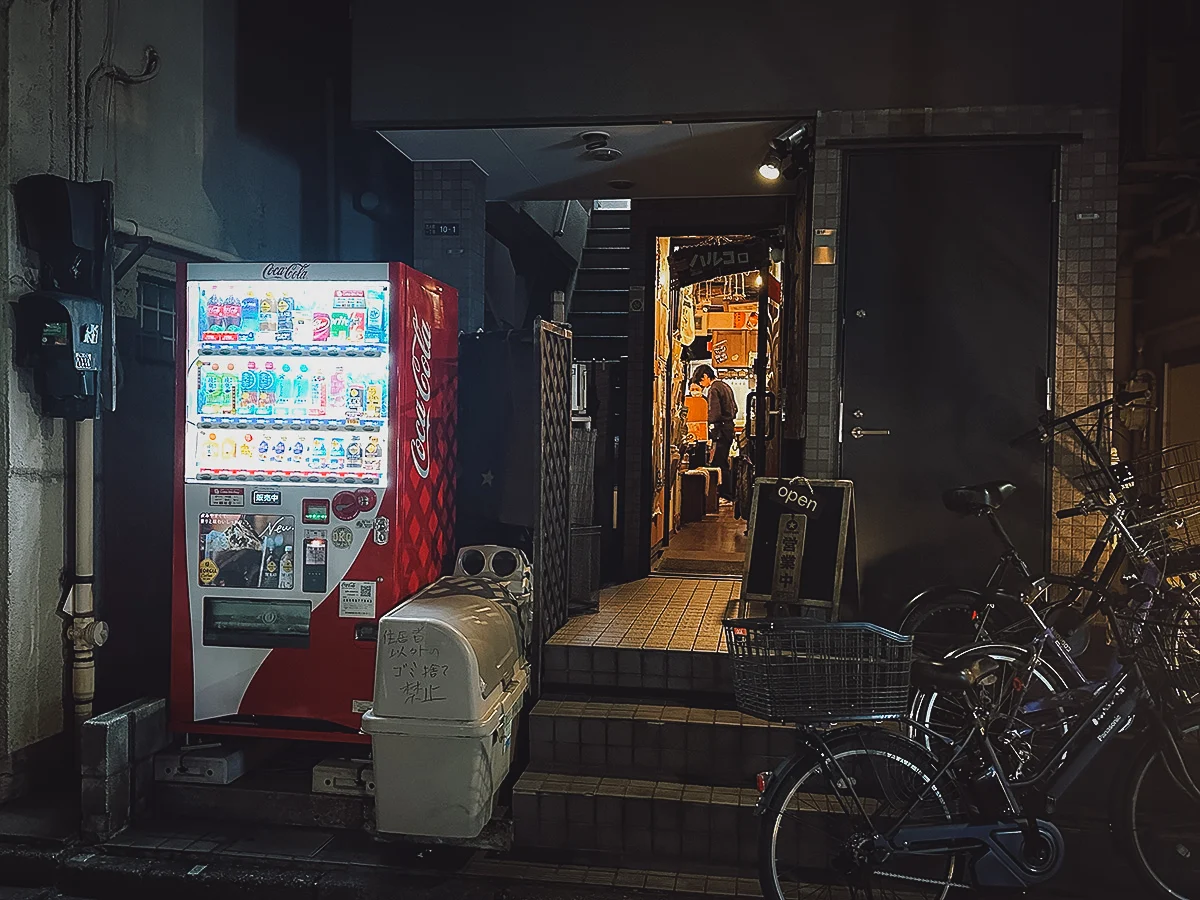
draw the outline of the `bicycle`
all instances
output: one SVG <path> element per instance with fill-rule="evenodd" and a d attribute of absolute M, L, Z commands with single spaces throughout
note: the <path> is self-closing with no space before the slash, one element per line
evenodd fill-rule
<path fill-rule="evenodd" d="M 996 662 L 983 658 L 966 664 L 912 659 L 912 639 L 867 623 L 816 624 L 809 620 L 742 619 L 725 622 L 737 704 L 746 713 L 797 725 L 798 752 L 760 778 L 760 885 L 767 900 L 809 896 L 828 887 L 848 888 L 851 896 L 919 896 L 944 899 L 953 889 L 970 886 L 1023 890 L 1051 879 L 1061 868 L 1065 852 L 1062 835 L 1050 820 L 1056 800 L 1140 712 L 1145 724 L 1140 743 L 1121 780 L 1121 811 L 1113 823 L 1144 882 L 1160 897 L 1200 899 L 1200 829 L 1200 795 L 1179 744 L 1193 742 L 1200 758 L 1200 711 L 1181 705 L 1179 694 L 1200 688 L 1200 662 L 1195 621 L 1184 642 L 1167 594 L 1146 587 L 1150 599 L 1121 620 L 1117 643 L 1125 668 L 1108 679 L 1037 770 L 1018 780 L 1006 775 L 990 730 L 993 713 L 979 693 L 996 675 Z M 971 710 L 971 720 L 954 736 L 937 735 L 939 753 L 877 722 L 883 719 L 904 722 L 909 682 L 962 695 Z"/>
<path fill-rule="evenodd" d="M 1078 657 L 1087 649 L 1089 615 L 1069 615 L 1092 590 L 1110 588 L 1125 562 L 1120 549 L 1110 555 L 1098 577 L 1095 573 L 1118 530 L 1110 516 L 1096 537 L 1074 581 L 1047 575 L 1036 579 L 997 517 L 1004 501 L 1016 491 L 1015 486 L 1001 481 L 948 489 L 942 499 L 949 512 L 985 518 L 1001 545 L 1001 556 L 982 590 L 950 586 L 932 587 L 913 598 L 902 611 L 897 631 L 917 637 L 917 649 L 937 657 L 965 644 L 985 642 L 1022 643 L 1041 633 L 1048 620 L 1070 644 L 1072 655 Z M 1043 417 L 1036 429 L 1013 440 L 1014 445 L 1036 438 L 1045 444 L 1065 429 L 1073 436 L 1090 470 L 1072 479 L 1084 494 L 1080 505 L 1055 513 L 1062 520 L 1095 511 L 1088 501 L 1121 491 L 1129 466 L 1114 466 L 1105 459 L 1097 439 L 1086 434 L 1078 420 L 1095 413 L 1099 430 L 1105 413 L 1111 408 L 1124 406 L 1149 396 L 1147 392 L 1122 392 L 1108 399 L 1054 419 Z M 1051 587 L 1066 586 L 1071 589 L 1063 599 L 1050 600 Z M 1020 593 L 1007 592 L 1004 585 L 1014 573 L 1020 582 Z"/>
<path fill-rule="evenodd" d="M 1099 581 L 1078 577 L 1045 576 L 1043 583 L 1070 585 L 1075 596 L 1088 596 L 1079 616 L 1089 624 L 1102 609 L 1120 611 L 1144 582 L 1156 587 L 1171 571 L 1171 560 L 1178 545 L 1195 546 L 1200 540 L 1200 456 L 1191 444 L 1147 456 L 1121 467 L 1085 475 L 1085 490 L 1080 505 L 1066 513 L 1073 515 L 1097 511 L 1107 516 L 1103 535 L 1114 534 L 1119 539 Z M 1039 611 L 1039 603 L 1030 603 L 1026 614 L 1039 630 L 1022 644 L 990 643 L 963 646 L 944 655 L 947 660 L 971 661 L 985 656 L 1000 665 L 999 692 L 990 700 L 996 710 L 1002 710 L 1009 725 L 1001 734 L 1006 747 L 1006 773 L 1017 777 L 1030 761 L 1044 753 L 1054 736 L 1064 732 L 1105 680 L 1089 678 L 1082 672 L 1066 643 Z M 914 692 L 911 717 L 931 732 L 946 734 L 961 726 L 968 715 L 959 696 L 919 688 Z M 1135 563 L 1140 574 L 1128 579 L 1130 595 L 1121 595 L 1109 589 L 1114 573 L 1128 559 Z M 1200 618 L 1200 606 L 1187 592 L 1176 592 L 1178 615 Z M 1119 659 L 1113 658 L 1105 677 L 1111 677 L 1119 671 Z M 931 749 L 931 738 L 911 733 Z"/>

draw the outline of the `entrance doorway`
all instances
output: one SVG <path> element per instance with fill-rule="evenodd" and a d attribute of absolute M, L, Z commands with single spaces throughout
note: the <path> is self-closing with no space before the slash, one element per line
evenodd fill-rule
<path fill-rule="evenodd" d="M 995 562 L 998 550 L 985 524 L 961 521 L 942 507 L 941 496 L 952 486 L 1000 479 L 1018 487 L 999 517 L 1030 565 L 1043 565 L 1048 555 L 1048 505 L 1046 459 L 1037 449 L 1010 447 L 1011 438 L 1028 430 L 1047 407 L 1052 339 L 1053 184 L 1057 148 L 1029 147 L 864 151 L 848 154 L 843 277 L 844 364 L 841 469 L 855 483 L 864 616 L 890 622 L 914 593 L 937 584 L 983 585 Z"/>
<path fill-rule="evenodd" d="M 744 569 L 748 487 L 757 466 L 766 475 L 764 445 L 769 436 L 754 424 L 761 397 L 763 406 L 762 424 L 773 410 L 779 376 L 777 347 L 782 320 L 781 262 L 772 261 L 768 240 L 747 235 L 726 235 L 657 237 L 655 246 L 651 426 L 651 469 L 655 487 L 649 516 L 654 569 L 658 574 L 739 576 Z"/>

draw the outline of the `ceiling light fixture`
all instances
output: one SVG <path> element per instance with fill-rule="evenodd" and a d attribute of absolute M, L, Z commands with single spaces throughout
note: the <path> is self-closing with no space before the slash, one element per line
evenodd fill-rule
<path fill-rule="evenodd" d="M 773 150 L 768 152 L 763 161 L 758 168 L 758 173 L 761 178 L 770 181 L 775 181 L 781 176 L 781 159 Z"/>

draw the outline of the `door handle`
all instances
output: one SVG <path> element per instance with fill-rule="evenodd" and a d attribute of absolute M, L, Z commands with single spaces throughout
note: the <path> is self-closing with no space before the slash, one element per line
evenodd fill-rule
<path fill-rule="evenodd" d="M 886 429 L 864 429 L 856 425 L 850 432 L 851 437 L 855 439 L 860 439 L 867 436 L 885 436 L 890 435 L 890 430 Z"/>
<path fill-rule="evenodd" d="M 765 438 L 768 442 L 774 439 L 776 431 L 775 421 L 779 414 L 777 396 L 772 392 L 763 390 L 762 395 L 765 399 L 767 404 L 767 428 Z M 750 391 L 747 396 L 746 433 L 753 438 L 760 436 L 755 431 L 757 416 L 757 404 L 760 395 L 758 391 Z"/>

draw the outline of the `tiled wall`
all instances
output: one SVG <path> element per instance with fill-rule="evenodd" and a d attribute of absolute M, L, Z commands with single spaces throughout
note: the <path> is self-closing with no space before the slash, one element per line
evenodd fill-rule
<path fill-rule="evenodd" d="M 995 135 L 1063 135 L 1060 166 L 1062 179 L 1058 220 L 1056 409 L 1070 411 L 1111 394 L 1117 263 L 1118 123 L 1116 111 L 1039 107 L 989 107 L 946 110 L 885 110 L 819 113 L 817 118 L 812 225 L 815 234 L 830 228 L 842 240 L 842 150 L 829 141 Z M 838 272 L 836 264 L 811 266 L 805 468 L 810 477 L 832 477 L 838 473 L 838 411 L 840 402 Z M 1086 518 L 1054 523 L 1051 563 L 1056 571 L 1076 569 L 1096 532 L 1096 524 Z M 1071 486 L 1056 471 L 1052 492 L 1056 507 L 1070 506 L 1073 495 Z"/>
<path fill-rule="evenodd" d="M 484 320 L 484 297 L 486 222 L 486 175 L 474 162 L 468 161 L 414 162 L 414 264 L 416 268 L 455 288 L 459 295 L 459 322 L 461 331 L 470 333 L 482 328 Z M 458 224 L 458 236 L 425 235 L 426 224 Z"/>

